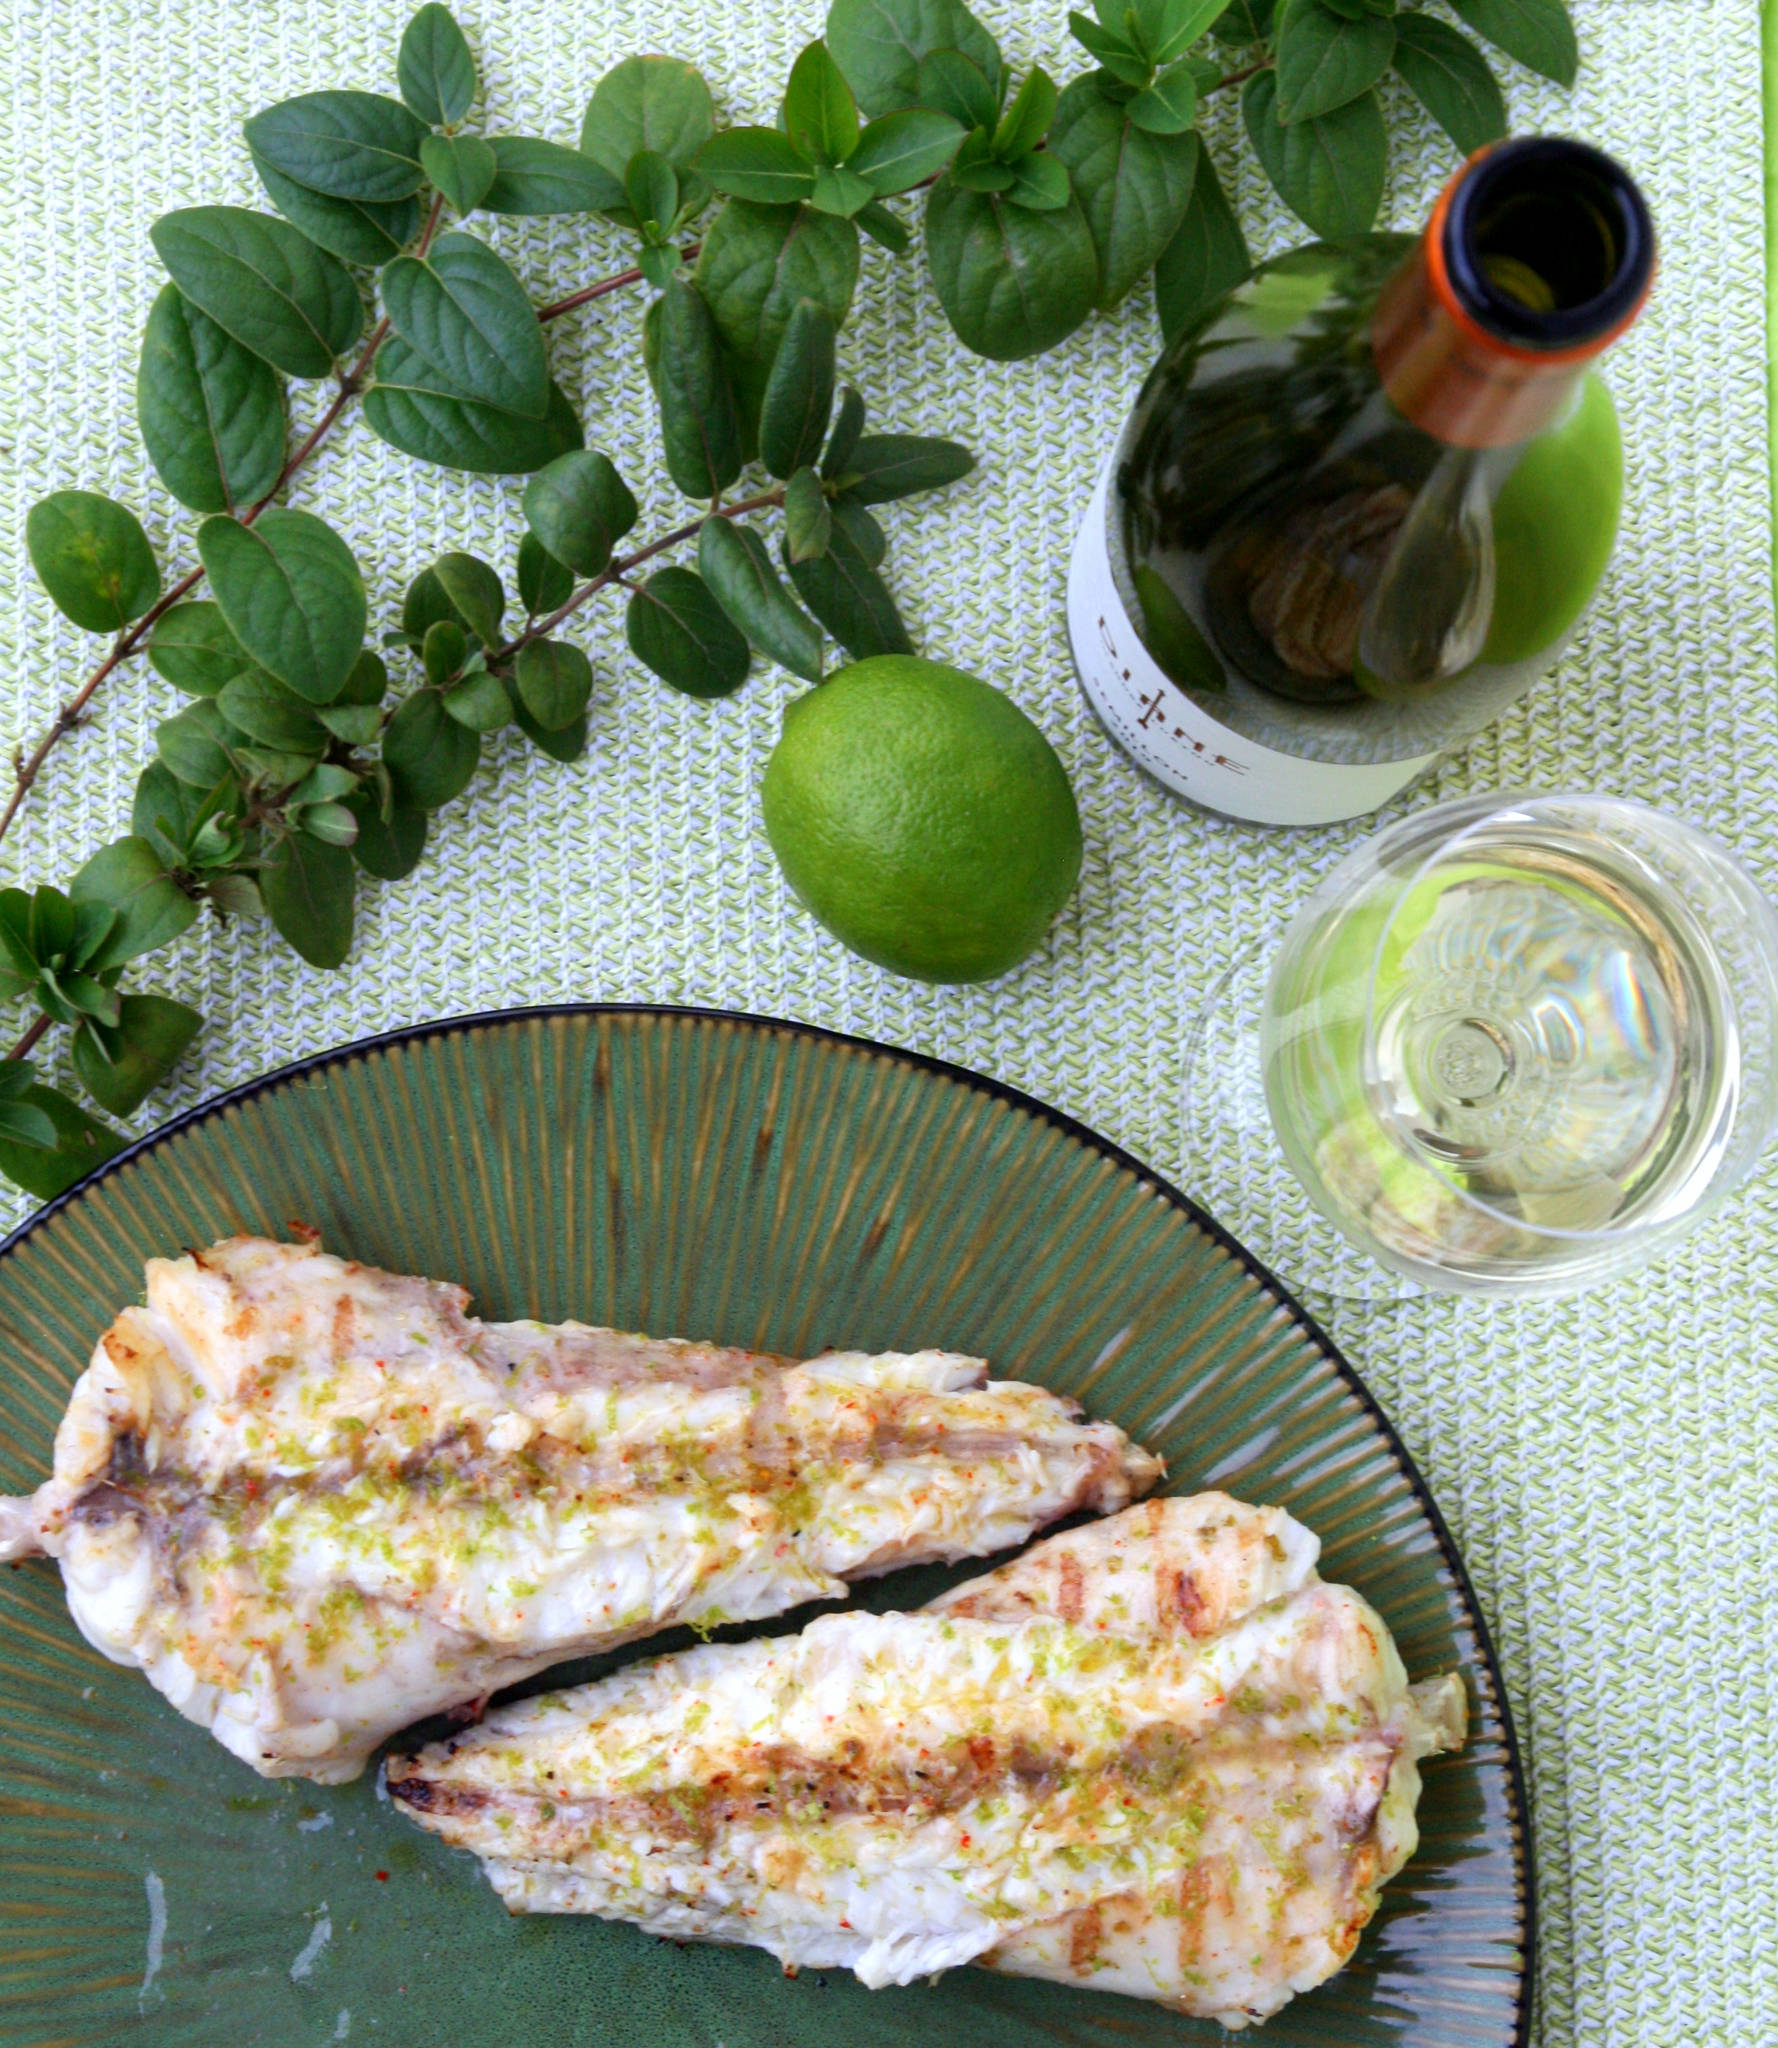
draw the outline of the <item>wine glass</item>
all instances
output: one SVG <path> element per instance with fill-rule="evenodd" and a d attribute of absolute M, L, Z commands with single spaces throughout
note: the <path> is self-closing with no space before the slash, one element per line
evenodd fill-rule
<path fill-rule="evenodd" d="M 1290 921 L 1263 976 L 1257 956 L 1236 963 L 1205 1008 L 1188 1057 L 1187 1103 L 1194 1134 L 1234 1144 L 1244 1208 L 1269 1207 L 1293 1245 L 1286 1266 L 1311 1262 L 1306 1291 L 1389 1301 L 1423 1289 L 1523 1295 L 1569 1292 L 1614 1278 L 1668 1250 L 1747 1177 L 1778 1120 L 1778 916 L 1737 859 L 1708 835 L 1637 802 L 1599 795 L 1467 796 L 1413 815 L 1366 842 L 1328 874 Z"/>

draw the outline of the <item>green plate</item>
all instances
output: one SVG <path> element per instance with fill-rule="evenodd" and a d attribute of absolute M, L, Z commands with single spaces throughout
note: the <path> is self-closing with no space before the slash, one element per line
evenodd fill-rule
<path fill-rule="evenodd" d="M 1351 1370 L 1276 1283 L 1185 1199 L 1077 1124 L 963 1070 L 806 1028 L 721 1014 L 582 1007 L 469 1019 L 392 1035 L 289 1068 L 192 1113 L 115 1160 L 0 1246 L 0 1327 L 8 1392 L 0 1487 L 20 1493 L 44 1477 L 66 1390 L 116 1309 L 139 1296 L 144 1259 L 231 1233 L 318 1225 L 327 1247 L 385 1267 L 465 1282 L 486 1316 L 570 1318 L 805 1355 L 827 1346 L 953 1348 L 1074 1395 L 1167 1456 L 1176 1491 L 1213 1485 L 1288 1508 L 1322 1536 L 1324 1576 L 1356 1585 L 1387 1618 L 1413 1676 L 1460 1666 L 1470 1685 L 1475 1733 L 1462 1755 L 1427 1767 L 1419 1848 L 1345 1972 L 1267 2024 L 1265 2044 L 1498 2048 L 1525 2038 L 1532 1912 L 1522 1787 L 1500 1677 L 1458 1555 L 1406 1454 Z M 842 1971 L 785 1978 L 763 1953 L 673 1945 L 591 1919 L 508 1919 L 472 1862 L 399 1819 L 368 1778 L 343 1789 L 261 1781 L 75 1634 L 52 1566 L 0 1574 L 1 2041 L 40 2048 L 381 2043 L 390 2048 L 944 2048 L 1025 2048 L 1034 2038 L 1112 2048 L 1222 2041 L 1222 2030 L 1137 2001 L 960 1969 L 934 1984 L 869 1993 Z M 866 1596 L 878 1608 L 916 1604 L 958 1574 L 920 1572 L 879 1581 Z"/>

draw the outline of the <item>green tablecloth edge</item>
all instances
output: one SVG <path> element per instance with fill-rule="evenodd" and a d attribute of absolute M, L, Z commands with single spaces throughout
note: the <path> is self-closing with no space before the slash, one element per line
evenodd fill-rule
<path fill-rule="evenodd" d="M 1762 0 L 1761 27 L 1762 38 L 1765 250 L 1767 301 L 1766 347 L 1768 394 L 1768 439 L 1771 456 L 1773 502 L 1774 594 L 1778 603 L 1778 347 L 1773 342 L 1778 333 L 1778 0 Z"/>

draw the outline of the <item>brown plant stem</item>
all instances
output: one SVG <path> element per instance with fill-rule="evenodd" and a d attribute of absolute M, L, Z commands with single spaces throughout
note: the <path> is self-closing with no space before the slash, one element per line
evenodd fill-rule
<path fill-rule="evenodd" d="M 537 315 L 540 322 L 547 322 L 643 280 L 641 267 L 631 267 L 539 308 Z M 694 262 L 702 244 L 694 242 L 684 246 L 680 252 L 682 263 L 688 265 Z"/>
<path fill-rule="evenodd" d="M 23 1059 L 32 1050 L 48 1028 L 52 1020 L 47 1014 L 41 1012 L 4 1056 L 7 1061 Z"/>

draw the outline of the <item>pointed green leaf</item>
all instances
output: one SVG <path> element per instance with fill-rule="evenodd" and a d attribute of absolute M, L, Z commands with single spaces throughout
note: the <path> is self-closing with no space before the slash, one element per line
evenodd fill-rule
<path fill-rule="evenodd" d="M 327 970 L 341 965 L 350 952 L 353 930 L 355 876 L 353 857 L 345 849 L 324 843 L 300 832 L 291 832 L 275 845 L 259 875 L 260 894 L 275 929 L 307 963 Z"/>
<path fill-rule="evenodd" d="M 1573 23 L 1562 0 L 1449 0 L 1454 12 L 1476 33 L 1535 72 L 1565 87 L 1572 87 L 1578 68 L 1579 58 Z"/>
<path fill-rule="evenodd" d="M 540 421 L 548 409 L 550 383 L 541 326 L 521 284 L 508 265 L 487 245 L 466 234 L 440 235 L 426 259 L 399 257 L 382 274 L 383 301 L 396 334 L 424 361 L 441 385 L 460 396 Z"/>
<path fill-rule="evenodd" d="M 484 474 L 528 474 L 583 443 L 580 423 L 564 394 L 551 382 L 545 414 L 540 420 L 460 395 L 442 384 L 437 371 L 397 339 L 390 339 L 378 354 L 376 380 L 362 400 L 366 421 L 379 438 L 409 454 L 444 467 Z"/>
<path fill-rule="evenodd" d="M 1501 90 L 1483 53 L 1463 35 L 1430 15 L 1415 12 L 1398 17 L 1394 67 L 1415 97 L 1466 156 L 1507 134 L 1507 115 Z"/>
<path fill-rule="evenodd" d="M 434 811 L 461 794 L 473 776 L 480 757 L 480 739 L 448 716 L 435 689 L 422 689 L 405 699 L 396 710 L 384 735 L 383 758 L 393 782 L 397 802 L 410 809 Z"/>
<path fill-rule="evenodd" d="M 447 714 L 470 731 L 481 734 L 498 731 L 510 721 L 510 707 L 506 691 L 499 678 L 483 669 L 471 673 L 445 691 L 442 701 Z"/>
<path fill-rule="evenodd" d="M 1164 335 L 1169 342 L 1251 274 L 1252 262 L 1240 225 L 1229 205 L 1208 152 L 1200 147 L 1190 201 L 1180 225 L 1155 266 L 1157 308 Z"/>
<path fill-rule="evenodd" d="M 330 703 L 344 685 L 361 649 L 366 620 L 366 599 L 362 578 L 349 547 L 330 527 L 312 514 L 274 507 L 251 530 L 220 516 L 205 521 L 198 533 L 198 549 L 217 601 L 234 636 L 260 666 L 312 703 Z"/>
<path fill-rule="evenodd" d="M 873 186 L 847 166 L 833 168 L 823 167 L 816 171 L 809 204 L 821 212 L 848 219 L 874 201 Z"/>
<path fill-rule="evenodd" d="M 419 151 L 427 126 L 396 99 L 359 91 L 326 91 L 301 95 L 268 108 L 247 121 L 244 131 L 250 148 L 276 170 L 311 189 L 338 198 L 374 203 L 392 203 L 417 191 L 424 180 Z"/>
<path fill-rule="evenodd" d="M 148 641 L 147 656 L 155 671 L 178 688 L 194 695 L 214 697 L 224 684 L 253 666 L 250 658 L 229 629 L 219 606 L 209 601 L 191 601 L 174 606 L 158 620 Z"/>
<path fill-rule="evenodd" d="M 0 1140 L 9 1140 L 20 1145 L 43 1150 L 53 1150 L 57 1141 L 56 1128 L 44 1110 L 26 1101 L 10 1097 L 0 1102 Z M 25 1068 L 25 1062 L 8 1062 Z"/>
<path fill-rule="evenodd" d="M 185 209 L 163 216 L 149 229 L 152 242 L 182 294 L 255 354 L 295 377 L 324 377 L 363 330 L 363 308 L 350 272 L 287 222 L 243 208 L 216 206 Z"/>
<path fill-rule="evenodd" d="M 250 875 L 234 872 L 225 872 L 211 876 L 205 884 L 207 900 L 223 916 L 259 917 L 264 915 L 264 903 L 257 883 Z"/>
<path fill-rule="evenodd" d="M 787 204 L 809 197 L 815 186 L 814 169 L 788 138 L 775 130 L 761 127 L 741 127 L 725 131 L 704 147 L 697 160 L 698 171 L 717 191 L 760 204 Z"/>
<path fill-rule="evenodd" d="M 348 674 L 345 684 L 333 700 L 334 706 L 378 706 L 388 687 L 388 670 L 381 657 L 369 648 L 361 651 Z"/>
<path fill-rule="evenodd" d="M 1150 37 L 1151 56 L 1158 65 L 1168 65 L 1211 29 L 1223 12 L 1225 0 L 1160 0 L 1153 12 Z"/>
<path fill-rule="evenodd" d="M 525 137 L 499 136 L 488 139 L 496 161 L 496 178 L 481 202 L 485 210 L 498 215 L 546 216 L 610 210 L 625 204 L 624 182 L 584 154 L 544 140 Z"/>
<path fill-rule="evenodd" d="M 1394 21 L 1374 15 L 1347 21 L 1318 0 L 1282 0 L 1278 18 L 1275 110 L 1278 121 L 1285 126 L 1324 115 L 1355 100 L 1374 86 L 1389 68 L 1395 49 Z"/>
<path fill-rule="evenodd" d="M 422 121 L 434 127 L 453 126 L 462 120 L 474 102 L 477 88 L 476 64 L 464 34 L 447 7 L 431 0 L 412 16 L 402 36 L 397 59 L 397 78 L 402 99 Z"/>
<path fill-rule="evenodd" d="M 965 476 L 974 467 L 974 457 L 966 447 L 947 439 L 904 434 L 862 435 L 847 465 L 848 491 L 861 505 L 884 503 L 947 486 Z"/>
<path fill-rule="evenodd" d="M 498 176 L 498 161 L 490 144 L 478 138 L 467 136 L 448 137 L 429 134 L 421 143 L 421 159 L 427 177 L 460 217 L 473 213 L 483 202 Z"/>
<path fill-rule="evenodd" d="M 1198 89 L 1192 59 L 1182 59 L 1158 74 L 1149 88 L 1135 94 L 1126 104 L 1125 113 L 1138 128 L 1155 135 L 1173 136 L 1182 134 L 1193 126 L 1198 112 Z"/>
<path fill-rule="evenodd" d="M 857 498 L 848 493 L 843 493 L 829 502 L 835 528 L 842 528 L 856 551 L 872 570 L 880 567 L 887 554 L 887 538 L 880 523 Z"/>
<path fill-rule="evenodd" d="M 468 639 L 462 626 L 453 619 L 436 621 L 426 632 L 421 649 L 423 671 L 428 682 L 435 686 L 444 686 L 457 674 L 468 658 Z"/>
<path fill-rule="evenodd" d="M 158 995 L 134 994 L 122 996 L 117 1027 L 89 1026 L 75 1034 L 73 1049 L 74 1070 L 89 1094 L 105 1109 L 118 1116 L 129 1116 L 182 1058 L 202 1027 L 202 1014 L 183 1003 Z"/>
<path fill-rule="evenodd" d="M 834 394 L 836 329 L 831 314 L 813 300 L 804 300 L 795 308 L 778 349 L 762 400 L 759 430 L 760 457 L 772 476 L 782 479 L 817 459 L 827 430 Z"/>
<path fill-rule="evenodd" d="M 34 1141 L 41 1136 L 40 1126 L 32 1125 L 33 1142 L 0 1133 L 0 1174 L 43 1201 L 53 1199 L 124 1148 L 124 1137 L 85 1113 L 63 1093 L 35 1085 L 19 1101 L 47 1115 L 55 1134 L 54 1150 L 44 1150 Z"/>
<path fill-rule="evenodd" d="M 644 281 L 657 291 L 662 290 L 681 267 L 683 259 L 680 250 L 673 244 L 644 244 L 638 253 L 637 265 Z"/>
<path fill-rule="evenodd" d="M 520 596 L 527 618 L 536 618 L 553 612 L 569 598 L 574 587 L 574 575 L 571 569 L 548 550 L 533 529 L 521 538 L 517 555 L 516 578 Z"/>
<path fill-rule="evenodd" d="M 233 778 L 234 767 L 229 754 L 236 737 L 213 700 L 201 699 L 156 726 L 156 744 L 160 760 L 178 781 L 206 792 Z"/>
<path fill-rule="evenodd" d="M 316 764 L 309 772 L 289 793 L 288 801 L 294 805 L 309 805 L 340 801 L 361 786 L 362 777 L 338 764 L 322 762 Z"/>
<path fill-rule="evenodd" d="M 381 713 L 379 707 L 336 703 L 319 709 L 317 716 L 329 734 L 350 746 L 359 747 L 371 745 L 381 730 Z"/>
<path fill-rule="evenodd" d="M 1033 68 L 994 131 L 991 147 L 995 158 L 1010 164 L 1037 147 L 1048 132 L 1057 106 L 1058 92 L 1054 83 L 1041 68 Z"/>
<path fill-rule="evenodd" d="M 952 158 L 965 130 L 947 114 L 924 108 L 908 108 L 878 118 L 864 129 L 845 168 L 865 181 L 877 195 L 887 196 L 911 189 L 942 171 Z"/>
<path fill-rule="evenodd" d="M 554 761 L 565 764 L 578 760 L 585 753 L 588 737 L 588 719 L 584 714 L 563 727 L 553 730 L 541 726 L 532 717 L 518 697 L 516 683 L 508 676 L 507 686 L 513 709 L 513 720 L 528 740 Z"/>
<path fill-rule="evenodd" d="M 1073 197 L 1073 190 L 1068 172 L 1061 160 L 1047 151 L 1029 153 L 1012 166 L 1012 183 L 1007 189 L 1008 203 L 1029 211 L 1048 212 L 1068 207 Z"/>
<path fill-rule="evenodd" d="M 500 576 L 489 564 L 465 552 L 453 551 L 440 556 L 431 567 L 433 574 L 457 617 L 487 646 L 492 647 L 499 641 L 506 601 Z"/>
<path fill-rule="evenodd" d="M 561 730 L 584 716 L 591 696 L 594 678 L 590 662 L 582 650 L 566 642 L 540 640 L 529 643 L 520 653 L 513 672 L 521 704 L 538 726 L 549 731 Z"/>
<path fill-rule="evenodd" d="M 832 0 L 826 20 L 826 42 L 866 116 L 875 117 L 918 102 L 920 61 L 938 50 L 955 49 L 971 60 L 989 80 L 998 107 L 1003 77 L 1001 55 L 993 37 L 960 0 Z"/>
<path fill-rule="evenodd" d="M 412 196 L 383 205 L 330 197 L 299 184 L 250 151 L 250 157 L 264 190 L 278 211 L 312 242 L 347 263 L 376 269 L 401 252 L 418 234 L 423 216 L 419 200 Z"/>
<path fill-rule="evenodd" d="M 647 55 L 624 59 L 603 77 L 595 89 L 582 128 L 580 149 L 621 183 L 631 159 L 641 150 L 655 150 L 680 170 L 690 164 L 714 131 L 714 110 L 708 88 L 694 66 L 665 56 Z"/>
<path fill-rule="evenodd" d="M 939 300 L 955 332 L 972 351 L 994 360 L 1018 360 L 1044 352 L 1079 327 L 1093 307 L 1098 285 L 1098 265 L 1091 231 L 1077 203 L 1051 212 L 1034 212 L 1008 204 L 997 196 L 960 190 L 949 175 L 932 190 L 926 213 L 928 266 Z"/>
<path fill-rule="evenodd" d="M 674 166 L 664 155 L 652 150 L 638 151 L 626 169 L 624 187 L 627 207 L 639 229 L 659 235 L 665 233 L 675 216 L 679 203 L 679 181 Z"/>
<path fill-rule="evenodd" d="M 191 304 L 169 282 L 156 297 L 145 329 L 137 379 L 137 407 L 144 445 L 163 483 L 182 504 L 198 512 L 224 512 L 247 507 L 272 490 L 282 473 L 286 427 L 283 389 L 274 370 Z"/>
<path fill-rule="evenodd" d="M 905 254 L 911 246 L 911 235 L 901 221 L 880 202 L 872 201 L 853 216 L 855 226 L 880 246 L 897 255 Z"/>
<path fill-rule="evenodd" d="M 1069 12 L 1068 19 L 1071 34 L 1114 78 L 1139 90 L 1148 82 L 1153 67 L 1149 60 L 1136 52 L 1122 35 L 1108 30 L 1077 10 Z"/>
<path fill-rule="evenodd" d="M 357 865 L 376 878 L 387 881 L 400 880 L 417 865 L 424 851 L 428 825 L 426 812 L 394 805 L 387 820 L 382 817 L 374 795 L 363 789 L 346 802 L 359 827 L 351 849 Z"/>
<path fill-rule="evenodd" d="M 566 600 L 572 585 L 568 570 L 587 577 L 599 574 L 607 567 L 616 543 L 633 528 L 638 515 L 637 503 L 615 466 L 601 452 L 575 451 L 548 465 L 525 487 L 523 513 L 538 546 L 564 571 L 559 594 L 538 605 L 527 600 L 528 611 L 549 610 Z M 520 560 L 521 591 L 526 568 L 522 546 Z"/>
<path fill-rule="evenodd" d="M 254 673 L 239 677 L 225 685 L 215 701 L 230 723 L 255 743 L 281 751 L 319 756 L 325 749 L 329 735 L 312 708 L 298 693 L 269 675 Z"/>
<path fill-rule="evenodd" d="M 979 128 L 991 134 L 999 119 L 999 101 L 994 87 L 980 67 L 958 49 L 938 49 L 921 59 L 917 74 L 918 110 L 938 111 L 952 118 L 966 133 Z M 889 121 L 912 109 L 904 108 L 877 118 Z"/>
<path fill-rule="evenodd" d="M 56 607 L 77 626 L 92 632 L 118 631 L 148 610 L 160 594 L 161 574 L 144 530 L 132 512 L 104 495 L 82 490 L 62 490 L 36 502 L 26 516 L 26 545 L 34 570 Z"/>
<path fill-rule="evenodd" d="M 751 529 L 728 519 L 712 517 L 699 530 L 698 569 L 718 603 L 749 641 L 781 666 L 813 683 L 822 675 L 822 642 L 819 630 L 790 597 L 772 565 L 764 541 Z"/>
<path fill-rule="evenodd" d="M 678 488 L 693 498 L 714 498 L 739 475 L 742 464 L 740 437 L 729 376 L 715 324 L 701 294 L 688 280 L 676 276 L 649 311 L 645 324 L 645 360 L 658 403 L 664 455 L 668 471 Z"/>
<path fill-rule="evenodd" d="M 357 835 L 357 823 L 353 813 L 342 804 L 331 801 L 303 806 L 300 816 L 300 831 L 307 838 L 335 848 L 349 848 L 354 845 Z M 502 714 L 504 723 L 504 693 L 495 682 L 494 687 L 502 699 Z"/>
<path fill-rule="evenodd" d="M 1200 145 L 1196 135 L 1162 136 L 1144 131 L 1131 116 L 1133 102 L 1120 106 L 1107 101 L 1088 78 L 1073 81 L 1062 96 L 1050 137 L 1050 150 L 1067 166 L 1098 257 L 1098 305 L 1105 311 L 1118 305 L 1150 270 L 1178 228 L 1190 200 Z"/>
<path fill-rule="evenodd" d="M 802 600 L 825 628 L 856 660 L 887 653 L 912 653 L 913 646 L 887 587 L 844 528 L 836 524 L 824 555 L 800 562 L 786 559 L 791 581 Z"/>
<path fill-rule="evenodd" d="M 1267 175 L 1286 203 L 1317 235 L 1336 241 L 1368 230 L 1374 220 L 1381 200 L 1387 165 L 1387 135 L 1375 97 L 1368 93 L 1325 115 L 1282 126 L 1276 117 L 1276 84 L 1268 72 L 1252 78 L 1243 89 L 1243 113 L 1248 135 Z"/>
<path fill-rule="evenodd" d="M 655 674 L 681 693 L 704 699 L 729 695 L 745 680 L 750 664 L 749 645 L 699 576 L 690 569 L 671 567 L 656 572 L 634 593 L 626 611 L 626 634 L 632 651 Z"/>
<path fill-rule="evenodd" d="M 831 512 L 819 478 L 811 467 L 798 470 L 787 482 L 784 499 L 785 543 L 790 560 L 799 562 L 817 557 L 827 549 L 831 533 Z"/>
<path fill-rule="evenodd" d="M 131 834 L 148 841 L 166 868 L 179 864 L 206 798 L 179 781 L 161 761 L 151 761 L 138 776 L 132 808 Z"/>
<path fill-rule="evenodd" d="M 829 167 L 844 164 L 860 136 L 858 110 L 849 86 L 825 44 L 818 40 L 805 45 L 792 66 L 782 103 L 784 131 L 800 154 L 814 164 Z"/>
<path fill-rule="evenodd" d="M 1212 25 L 1211 33 L 1218 40 L 1238 47 L 1264 42 L 1272 33 L 1276 0 L 1229 0 Z"/>
<path fill-rule="evenodd" d="M 196 906 L 171 878 L 147 839 L 131 835 L 100 849 L 79 869 L 70 884 L 70 898 L 76 905 L 103 904 L 118 914 L 101 950 L 83 963 L 97 975 L 166 944 L 187 930 L 197 916 Z"/>
<path fill-rule="evenodd" d="M 867 413 L 865 402 L 855 388 L 846 385 L 841 391 L 839 408 L 827 446 L 820 463 L 820 472 L 823 479 L 832 482 L 848 474 L 865 424 Z"/>

